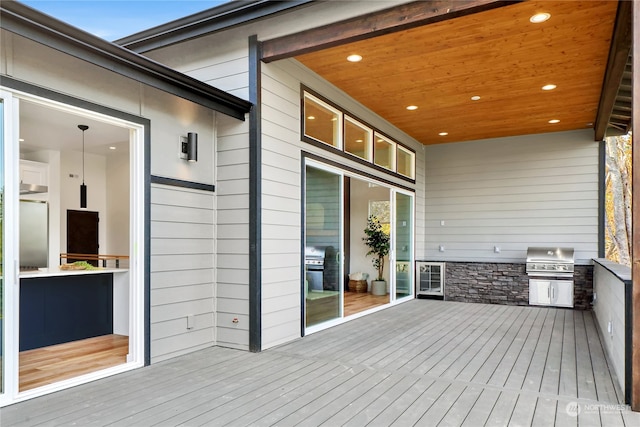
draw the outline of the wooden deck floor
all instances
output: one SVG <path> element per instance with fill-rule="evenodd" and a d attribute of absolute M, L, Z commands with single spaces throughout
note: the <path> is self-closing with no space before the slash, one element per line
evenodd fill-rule
<path fill-rule="evenodd" d="M 0 423 L 3 427 L 49 425 L 184 426 L 319 426 L 404 426 L 415 425 L 436 426 L 520 426 L 640 426 L 640 414 L 630 412 L 624 405 L 606 362 L 591 312 L 547 308 L 455 303 L 429 300 L 414 300 L 258 354 L 222 348 L 211 348 L 134 371 L 0 409 Z"/>

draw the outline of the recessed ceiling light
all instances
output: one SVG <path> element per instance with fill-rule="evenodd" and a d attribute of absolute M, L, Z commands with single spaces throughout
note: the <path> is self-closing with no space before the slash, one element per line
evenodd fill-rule
<path fill-rule="evenodd" d="M 347 60 L 350 62 L 358 62 L 362 60 L 363 59 L 361 55 L 356 54 L 352 54 L 347 57 Z"/>
<path fill-rule="evenodd" d="M 544 86 L 543 85 L 542 90 L 549 91 L 555 89 L 557 86 L 554 84 L 548 84 Z"/>
<path fill-rule="evenodd" d="M 593 126 L 593 122 L 590 122 L 585 125 L 588 127 L 592 127 Z"/>
<path fill-rule="evenodd" d="M 406 107 L 406 109 L 411 111 L 419 109 L 417 108 L 419 107 L 414 105 L 410 105 Z"/>
<path fill-rule="evenodd" d="M 553 124 L 559 123 L 561 121 L 558 119 L 551 119 L 553 120 L 549 120 L 548 123 Z"/>
<path fill-rule="evenodd" d="M 552 16 L 548 13 L 544 12 L 542 13 L 538 13 L 530 17 L 530 22 L 533 23 L 541 23 L 546 21 Z"/>
<path fill-rule="evenodd" d="M 315 116 L 308 116 L 307 119 L 310 120 L 314 120 L 315 118 Z"/>
<path fill-rule="evenodd" d="M 354 142 L 361 143 L 364 141 L 362 139 L 358 139 Z"/>
<path fill-rule="evenodd" d="M 114 146 L 110 146 L 109 149 L 112 150 L 116 150 L 116 147 Z"/>
<path fill-rule="evenodd" d="M 437 135 L 442 136 L 447 136 L 448 134 L 448 132 L 441 132 Z"/>
<path fill-rule="evenodd" d="M 473 97 L 472 95 L 471 100 L 476 101 L 481 99 L 481 97 L 476 95 L 474 96 Z"/>
<path fill-rule="evenodd" d="M 24 142 L 25 140 L 23 138 L 19 138 L 19 142 Z"/>

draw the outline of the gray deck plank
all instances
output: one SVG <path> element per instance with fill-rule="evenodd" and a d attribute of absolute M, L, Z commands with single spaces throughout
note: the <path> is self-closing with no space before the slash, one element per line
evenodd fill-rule
<path fill-rule="evenodd" d="M 460 354 L 456 358 L 440 375 L 443 378 L 448 378 L 452 379 L 457 378 L 475 356 L 479 352 L 484 348 L 500 325 L 505 319 L 508 314 L 507 310 L 495 312 L 490 321 L 485 322 L 486 327 L 478 337 Z M 434 374 L 433 370 L 430 374 Z"/>
<path fill-rule="evenodd" d="M 251 426 L 322 425 L 375 426 L 436 425 L 494 426 L 515 425 L 556 425 L 561 426 L 640 425 L 640 416 L 617 404 L 620 392 L 611 376 L 592 313 L 553 308 L 521 307 L 414 300 L 260 353 L 254 353 L 214 347 L 95 382 L 3 408 L 0 413 L 1 427 L 42 425 L 123 426 Z M 565 410 L 569 402 L 576 402 L 582 410 L 577 418 Z M 546 385 L 555 383 L 547 370 L 558 368 L 554 389 Z M 435 319 L 439 328 L 430 327 Z"/>
<path fill-rule="evenodd" d="M 440 421 L 438 425 L 445 426 L 460 426 L 468 417 L 473 408 L 475 407 L 483 391 L 482 386 L 470 386 L 465 388 L 461 395 L 453 400 L 449 405 L 450 406 L 448 410 Z"/>
<path fill-rule="evenodd" d="M 324 362 L 314 362 L 305 360 L 282 367 L 274 366 L 269 367 L 270 373 L 247 383 L 243 386 L 238 382 L 212 383 L 194 393 L 193 390 L 172 399 L 169 404 L 150 407 L 125 418 L 121 418 L 115 425 L 129 426 L 142 424 L 149 425 L 160 423 L 173 423 L 178 424 L 206 410 L 212 410 L 216 402 L 225 407 L 223 412 L 234 411 L 240 405 L 247 402 L 254 404 L 266 395 L 290 383 L 303 376 L 308 380 L 313 379 L 314 375 L 319 375 L 335 368 Z M 251 375 L 251 372 L 245 371 L 243 375 Z"/>
<path fill-rule="evenodd" d="M 600 418 L 602 426 L 611 427 L 621 427 L 625 426 L 624 420 L 622 416 L 619 412 L 610 410 L 604 408 L 600 410 Z M 626 427 L 637 427 L 639 424 L 629 424 L 631 425 L 626 425 Z"/>
<path fill-rule="evenodd" d="M 585 326 L 585 311 L 574 311 L 575 339 L 575 344 L 577 376 L 577 387 L 578 397 L 586 399 L 597 400 L 597 394 L 590 353 L 587 334 Z"/>
<path fill-rule="evenodd" d="M 520 394 L 518 397 L 509 421 L 509 426 L 517 427 L 524 426 L 530 426 L 532 423 L 536 409 L 537 401 L 538 400 L 536 396 L 527 394 Z M 549 427 L 554 424 L 548 424 Z"/>
<path fill-rule="evenodd" d="M 526 338 L 523 346 L 506 381 L 503 385 L 503 387 L 520 389 L 523 385 L 528 371 L 532 361 L 537 344 L 540 338 L 545 320 L 550 311 L 549 309 L 536 307 L 535 309 L 536 317 Z"/>
<path fill-rule="evenodd" d="M 576 354 L 576 344 L 574 314 L 573 310 L 565 310 L 563 342 L 562 343 L 560 373 L 558 389 L 558 393 L 563 396 L 578 397 L 578 385 Z"/>
<path fill-rule="evenodd" d="M 562 350 L 564 331 L 564 323 L 565 311 L 556 311 L 556 314 L 551 337 L 551 340 L 548 351 L 542 380 L 540 390 L 543 393 L 548 393 L 557 394 L 559 390 L 560 373 L 562 358 Z"/>
<path fill-rule="evenodd" d="M 372 373 L 364 370 L 355 371 L 347 367 L 331 364 L 335 368 L 327 372 L 321 372 L 321 375 L 315 376 L 281 391 L 278 395 L 278 399 L 268 404 L 255 408 L 251 405 L 238 412 L 234 418 L 234 423 L 250 425 L 258 422 L 262 425 L 270 425 L 274 423 L 270 420 L 273 413 L 297 405 L 296 409 L 306 406 L 300 401 L 307 403 L 314 402 L 321 397 L 328 391 L 344 385 L 349 386 L 356 384 L 368 378 Z M 206 425 L 214 419 L 216 414 L 212 412 L 205 412 L 188 420 L 187 425 Z M 285 412 L 285 416 L 289 416 L 290 412 Z"/>
<path fill-rule="evenodd" d="M 503 318 L 499 324 L 495 325 L 494 330 L 490 332 L 489 339 L 485 341 L 481 348 L 473 354 L 472 358 L 457 376 L 456 379 L 464 381 L 472 381 L 482 367 L 493 352 L 500 341 L 518 316 L 518 310 L 509 310 L 504 313 L 508 316 Z"/>
<path fill-rule="evenodd" d="M 188 393 L 198 392 L 209 385 L 209 381 L 200 376 L 193 376 L 187 379 L 184 378 L 149 389 L 143 391 L 144 399 L 133 399 L 127 394 L 117 399 L 110 400 L 99 406 L 90 414 L 84 417 L 83 422 L 87 425 L 94 423 L 102 425 L 118 421 L 124 417 L 131 416 L 139 412 L 151 409 L 164 404 L 172 405 L 174 399 Z M 257 376 L 264 371 L 264 366 L 273 366 L 274 371 L 286 366 L 292 361 L 285 359 L 274 361 L 254 359 L 254 364 L 239 365 L 236 369 L 230 369 L 220 375 L 215 383 L 221 387 L 216 388 L 216 393 L 221 393 L 230 388 L 238 388 L 251 381 L 251 376 Z M 64 423 L 69 422 L 72 418 L 65 416 L 57 419 Z"/>
<path fill-rule="evenodd" d="M 501 392 L 497 390 L 489 389 L 484 388 L 473 406 L 467 415 L 462 424 L 463 427 L 474 427 L 484 425 L 488 420 L 492 412 L 492 411 L 500 396 Z"/>
<path fill-rule="evenodd" d="M 540 389 L 545 368 L 548 353 L 551 341 L 551 338 L 557 310 L 549 309 L 548 315 L 545 318 L 541 333 L 539 337 L 528 369 L 522 386 L 523 390 L 538 392 Z"/>
<path fill-rule="evenodd" d="M 526 317 L 519 330 L 509 344 L 502 358 L 489 379 L 488 379 L 487 383 L 499 386 L 503 386 L 511 373 L 531 331 L 536 319 L 538 311 L 526 309 Z"/>
<path fill-rule="evenodd" d="M 486 318 L 486 314 L 476 310 L 474 311 L 467 311 L 464 316 L 460 316 L 449 320 L 446 326 L 443 326 L 431 334 L 431 338 L 421 342 L 420 346 L 410 353 L 405 357 L 401 358 L 401 362 L 406 360 L 406 363 L 399 363 L 398 366 L 404 371 L 412 372 L 417 371 L 424 372 L 424 366 L 430 366 L 429 360 L 437 356 L 436 354 L 451 341 L 460 335 L 472 325 L 481 321 Z"/>
<path fill-rule="evenodd" d="M 277 421 L 277 426 L 297 426 L 313 418 L 318 419 L 322 419 L 324 415 L 329 416 L 324 408 L 339 399 L 344 395 L 351 392 L 353 395 L 353 390 L 360 390 L 360 387 L 368 388 L 387 377 L 383 374 L 378 374 L 369 370 L 364 370 L 337 384 L 331 383 L 326 383 L 322 386 L 314 389 L 305 396 L 299 397 L 293 401 L 294 405 L 286 404 L 287 407 L 294 406 L 293 410 L 289 411 L 286 415 Z M 344 402 L 348 402 L 348 398 L 343 398 Z M 253 423 L 257 421 L 255 419 L 250 421 Z"/>
<path fill-rule="evenodd" d="M 537 399 L 534 415 L 531 425 L 534 427 L 545 427 L 552 426 L 556 424 L 556 420 L 557 400 L 545 398 L 541 398 L 543 397 Z"/>
<path fill-rule="evenodd" d="M 574 401 L 570 401 L 562 399 L 557 401 L 556 408 L 555 421 L 555 425 L 559 426 L 576 427 L 578 426 L 578 418 L 579 414 L 577 414 L 570 409 L 568 405 L 573 405 Z M 596 417 L 586 417 L 582 420 L 587 424 L 587 419 L 595 421 Z M 584 427 L 581 423 L 580 427 Z"/>
<path fill-rule="evenodd" d="M 411 405 L 390 424 L 392 426 L 400 426 L 415 425 L 429 408 L 437 401 L 441 394 L 447 390 L 452 385 L 448 382 L 434 381 L 428 388 L 413 401 Z"/>
<path fill-rule="evenodd" d="M 506 325 L 507 327 L 500 339 L 477 372 L 472 378 L 472 381 L 487 384 L 490 379 L 494 374 L 500 363 L 504 357 L 507 351 L 514 339 L 521 329 L 527 317 L 526 312 L 522 310 L 514 310 L 517 315 L 511 323 L 510 325 Z"/>
<path fill-rule="evenodd" d="M 393 405 L 401 407 L 399 401 L 411 393 L 416 392 L 416 384 L 420 379 L 412 377 L 394 375 L 390 378 L 398 379 L 387 392 L 380 393 L 370 392 L 363 396 L 364 402 L 369 402 L 367 406 L 365 407 L 352 417 L 341 422 L 340 425 L 349 426 L 362 426 L 371 423 L 380 418 L 382 413 Z M 331 423 L 334 421 L 332 417 L 328 422 Z"/>
<path fill-rule="evenodd" d="M 504 426 L 508 425 L 515 407 L 517 403 L 519 396 L 517 393 L 509 392 L 501 392 L 497 400 L 491 409 L 491 411 L 489 416 L 485 423 L 486 426 Z"/>
<path fill-rule="evenodd" d="M 410 388 L 388 406 L 366 426 L 377 427 L 389 426 L 392 424 L 410 408 L 414 405 L 417 400 L 435 383 L 435 381 L 427 378 L 420 378 Z M 355 427 L 363 424 L 357 424 L 355 419 L 346 424 L 353 427 Z"/>
<path fill-rule="evenodd" d="M 470 360 L 489 338 L 496 325 L 500 322 L 504 320 L 505 311 L 496 310 L 489 315 L 484 321 L 476 322 L 474 329 L 470 330 L 466 337 L 461 336 L 452 341 L 439 351 L 440 359 L 434 364 L 435 358 L 432 358 L 432 362 L 430 365 L 424 364 L 415 372 L 420 373 L 424 373 L 445 378 L 454 378 L 467 365 Z"/>
<path fill-rule="evenodd" d="M 376 368 L 384 368 L 393 363 L 394 369 L 399 369 L 410 372 L 412 365 L 417 365 L 436 350 L 448 336 L 455 335 L 458 330 L 463 330 L 469 321 L 475 319 L 481 311 L 476 309 L 476 307 L 465 308 L 449 318 L 442 324 L 437 324 L 426 333 L 422 334 L 412 342 L 392 354 L 386 361 L 382 361 L 376 364 Z"/>
<path fill-rule="evenodd" d="M 74 388 L 69 390 L 69 394 L 65 393 L 58 405 L 47 405 L 54 410 L 42 410 L 38 408 L 25 413 L 30 414 L 29 424 L 34 426 L 54 420 L 59 424 L 80 417 L 85 418 L 84 411 L 85 406 L 92 406 L 98 410 L 93 412 L 89 416 L 103 408 L 137 401 L 141 393 L 145 393 L 152 386 L 168 389 L 185 381 L 193 381 L 194 377 L 210 374 L 228 365 L 230 368 L 238 364 L 231 358 L 224 357 L 219 363 L 215 362 L 209 365 L 195 364 L 194 356 L 188 355 L 177 359 L 184 364 L 166 363 L 160 363 L 159 365 L 168 365 L 166 373 L 155 369 L 152 373 L 141 369 L 101 380 L 98 384 L 104 384 L 106 392 L 97 394 L 82 392 Z M 252 360 L 256 357 L 245 352 L 232 350 L 231 354 L 235 354 L 240 361 Z M 212 354 L 230 354 L 226 351 L 221 352 L 209 349 L 205 352 Z M 10 411 L 6 420 L 3 415 L 3 423 L 12 423 Z M 120 378 L 132 378 L 128 381 L 124 382 L 119 381 Z M 77 405 L 77 401 L 83 401 L 83 406 Z M 256 363 L 266 364 L 267 360 Z"/>
<path fill-rule="evenodd" d="M 385 378 L 380 382 L 359 396 L 355 396 L 353 400 L 341 409 L 333 414 L 330 414 L 328 418 L 319 425 L 333 426 L 338 425 L 343 425 L 360 414 L 366 409 L 371 407 L 372 403 L 378 400 L 378 397 L 388 395 L 391 401 L 398 397 L 401 392 L 406 388 L 398 388 L 396 387 L 404 377 L 400 375 L 392 375 Z M 376 406 L 381 407 L 380 411 L 386 407 L 381 405 L 381 402 L 377 402 Z M 369 417 L 368 422 L 374 417 Z"/>
<path fill-rule="evenodd" d="M 463 394 L 467 388 L 465 385 L 458 383 L 451 383 L 448 388 L 442 392 L 431 406 L 425 411 L 416 424 L 418 426 L 432 426 L 440 424 L 440 423 L 455 403 Z M 468 413 L 468 407 L 464 414 Z"/>

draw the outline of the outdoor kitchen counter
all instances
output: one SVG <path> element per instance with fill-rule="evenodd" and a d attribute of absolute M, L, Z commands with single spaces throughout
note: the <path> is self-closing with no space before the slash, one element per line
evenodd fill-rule
<path fill-rule="evenodd" d="M 20 327 L 20 351 L 22 351 L 109 334 L 129 335 L 128 315 L 129 311 L 129 269 L 106 268 L 93 270 L 61 270 L 57 268 L 20 272 L 20 311 L 19 315 Z"/>

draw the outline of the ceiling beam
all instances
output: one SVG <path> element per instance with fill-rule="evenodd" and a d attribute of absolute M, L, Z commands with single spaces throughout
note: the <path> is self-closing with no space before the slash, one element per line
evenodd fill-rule
<path fill-rule="evenodd" d="M 629 57 L 632 40 L 632 2 L 628 1 L 619 1 L 618 8 L 607 66 L 604 79 L 594 128 L 595 132 L 594 137 L 596 141 L 600 141 L 604 139 L 610 118 Z"/>
<path fill-rule="evenodd" d="M 344 44 L 367 39 L 432 23 L 451 19 L 520 2 L 521 0 L 427 0 L 408 3 L 391 8 L 285 36 L 269 40 L 263 41 L 262 52 L 262 59 L 265 63 Z"/>

